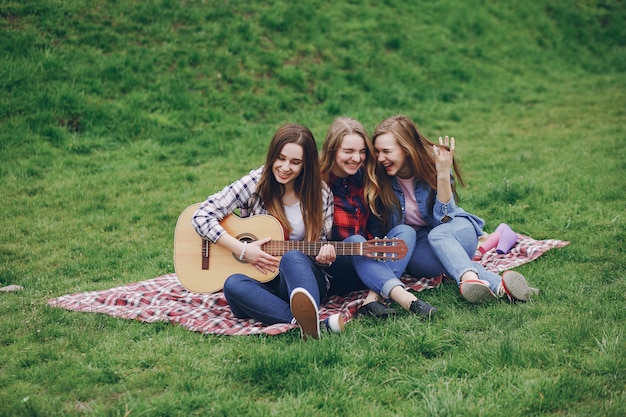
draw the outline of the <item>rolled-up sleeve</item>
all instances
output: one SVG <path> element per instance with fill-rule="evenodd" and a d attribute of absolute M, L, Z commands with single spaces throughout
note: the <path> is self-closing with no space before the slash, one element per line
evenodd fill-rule
<path fill-rule="evenodd" d="M 332 239 L 332 229 L 334 218 L 334 197 L 331 190 L 325 182 L 323 181 L 322 186 L 323 213 L 324 218 L 322 234 L 320 237 L 323 240 L 328 240 Z"/>
<path fill-rule="evenodd" d="M 226 232 L 219 222 L 229 215 L 237 208 L 242 209 L 247 208 L 263 172 L 263 167 L 252 171 L 247 175 L 216 193 L 210 196 L 201 204 L 192 217 L 192 225 L 200 236 L 214 243 Z"/>
<path fill-rule="evenodd" d="M 458 208 L 453 196 L 447 202 L 443 203 L 436 198 L 435 203 L 433 209 L 433 217 L 437 223 L 445 223 L 454 218 L 456 214 L 464 211 Z"/>

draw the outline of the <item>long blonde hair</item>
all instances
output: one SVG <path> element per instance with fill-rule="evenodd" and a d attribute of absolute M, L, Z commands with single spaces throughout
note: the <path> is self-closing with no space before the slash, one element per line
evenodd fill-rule
<path fill-rule="evenodd" d="M 318 240 L 323 227 L 323 209 L 321 177 L 317 158 L 318 152 L 316 143 L 313 134 L 307 127 L 297 124 L 288 124 L 279 128 L 274 135 L 268 149 L 264 170 L 257 187 L 256 193 L 263 203 L 268 213 L 277 218 L 286 230 L 291 233 L 291 227 L 286 215 L 282 198 L 284 191 L 284 186 L 276 181 L 272 168 L 284 146 L 289 143 L 300 145 L 303 149 L 302 171 L 296 179 L 294 185 L 295 192 L 300 200 L 302 214 L 305 225 L 305 240 L 312 241 Z"/>
<path fill-rule="evenodd" d="M 354 119 L 347 117 L 338 117 L 332 123 L 329 128 L 322 147 L 322 152 L 320 158 L 320 168 L 322 179 L 328 182 L 328 178 L 334 166 L 337 151 L 342 145 L 343 139 L 346 135 L 355 134 L 361 137 L 364 141 L 367 150 L 364 165 L 364 194 L 365 202 L 376 216 L 380 216 L 375 204 L 379 191 L 379 186 L 376 174 L 376 159 L 374 155 L 374 151 L 373 144 L 368 133 L 361 123 Z"/>
<path fill-rule="evenodd" d="M 384 134 L 391 133 L 403 151 L 407 154 L 412 174 L 419 180 L 426 182 L 431 187 L 431 194 L 429 198 L 429 207 L 433 206 L 437 188 L 437 173 L 435 161 L 431 155 L 433 146 L 438 146 L 421 133 L 411 119 L 404 115 L 395 115 L 384 120 L 375 128 L 372 138 L 374 144 L 377 137 Z M 379 203 L 383 222 L 386 229 L 393 210 L 400 210 L 400 204 L 391 186 L 391 178 L 382 167 L 377 167 L 376 171 L 380 182 Z M 451 174 L 452 190 L 455 200 L 459 199 L 456 192 L 456 182 L 464 186 L 459 163 L 454 159 L 453 164 L 453 174 Z"/>

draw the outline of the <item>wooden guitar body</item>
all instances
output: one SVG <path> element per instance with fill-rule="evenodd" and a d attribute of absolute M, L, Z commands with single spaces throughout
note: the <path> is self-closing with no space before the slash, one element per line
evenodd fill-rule
<path fill-rule="evenodd" d="M 267 282 L 274 278 L 278 273 L 264 275 L 249 263 L 239 260 L 238 256 L 220 246 L 201 238 L 191 224 L 192 217 L 200 204 L 195 204 L 186 208 L 180 215 L 176 225 L 174 251 L 174 263 L 177 276 L 182 285 L 190 291 L 202 293 L 209 293 L 221 290 L 226 279 L 234 273 L 241 273 L 261 282 Z M 220 223 L 230 235 L 241 240 L 254 241 L 267 237 L 277 240 L 283 240 L 283 230 L 281 225 L 274 217 L 267 215 L 261 215 L 243 218 L 232 215 L 227 217 Z"/>

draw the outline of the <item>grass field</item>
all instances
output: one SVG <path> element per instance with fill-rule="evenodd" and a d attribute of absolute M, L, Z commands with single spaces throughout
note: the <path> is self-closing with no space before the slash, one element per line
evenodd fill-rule
<path fill-rule="evenodd" d="M 626 186 L 626 5 L 621 0 L 451 1 L 237 1 L 3 0 L 0 4 L 0 285 L 22 285 L 24 291 L 0 294 L 0 416 L 314 416 L 626 416 Z M 460 191 L 461 206 L 485 219 L 488 232 L 502 222 L 535 239 L 559 239 L 572 242 L 518 268 L 543 295 L 528 304 L 467 305 L 450 284 L 419 295 L 439 308 L 440 316 L 428 324 L 404 313 L 389 321 L 353 320 L 342 334 L 303 344 L 297 332 L 269 337 L 223 337 L 200 335 L 169 324 L 149 324 L 47 307 L 47 299 L 74 292 L 105 289 L 173 272 L 173 231 L 179 212 L 261 164 L 274 129 L 287 121 L 309 125 L 320 145 L 329 124 L 339 114 L 357 118 L 371 131 L 381 119 L 400 112 L 412 117 L 427 136 L 454 135 L 468 186 Z"/>

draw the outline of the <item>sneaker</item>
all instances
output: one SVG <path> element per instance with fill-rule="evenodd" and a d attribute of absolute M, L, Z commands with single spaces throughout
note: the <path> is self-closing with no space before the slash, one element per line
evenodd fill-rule
<path fill-rule="evenodd" d="M 430 318 L 438 311 L 437 308 L 422 300 L 416 299 L 415 301 L 411 302 L 410 306 L 409 311 L 418 315 L 425 318 Z"/>
<path fill-rule="evenodd" d="M 382 303 L 378 301 L 373 301 L 361 306 L 355 313 L 355 317 L 362 316 L 385 318 L 396 314 L 396 309 L 388 307 Z"/>
<path fill-rule="evenodd" d="M 300 328 L 302 339 L 306 341 L 310 337 L 314 339 L 319 339 L 320 335 L 320 327 L 319 312 L 317 304 L 309 292 L 305 288 L 298 287 L 293 290 L 290 299 L 290 306 L 293 317 Z"/>
<path fill-rule="evenodd" d="M 493 301 L 497 300 L 498 298 L 491 290 L 487 281 L 476 279 L 467 279 L 469 280 L 462 281 L 459 287 L 461 295 L 470 303 L 479 303 Z"/>
<path fill-rule="evenodd" d="M 539 289 L 531 288 L 523 275 L 514 271 L 505 271 L 502 275 L 502 282 L 501 287 L 498 292 L 502 296 L 506 295 L 510 301 L 514 302 L 519 301 L 525 302 L 533 295 L 539 294 Z"/>
<path fill-rule="evenodd" d="M 508 294 L 507 293 L 503 285 L 500 285 L 499 290 L 498 288 L 497 296 L 502 298 L 506 297 L 508 301 L 515 302 L 519 301 L 523 302 L 524 301 L 520 299 L 516 299 L 512 296 Z M 529 299 L 533 297 L 533 296 L 537 296 L 541 294 L 541 293 L 540 289 L 532 287 L 529 287 L 529 291 L 528 296 Z"/>
<path fill-rule="evenodd" d="M 335 333 L 340 333 L 344 331 L 345 321 L 342 314 L 333 314 L 320 322 L 320 326 L 327 331 Z"/>

